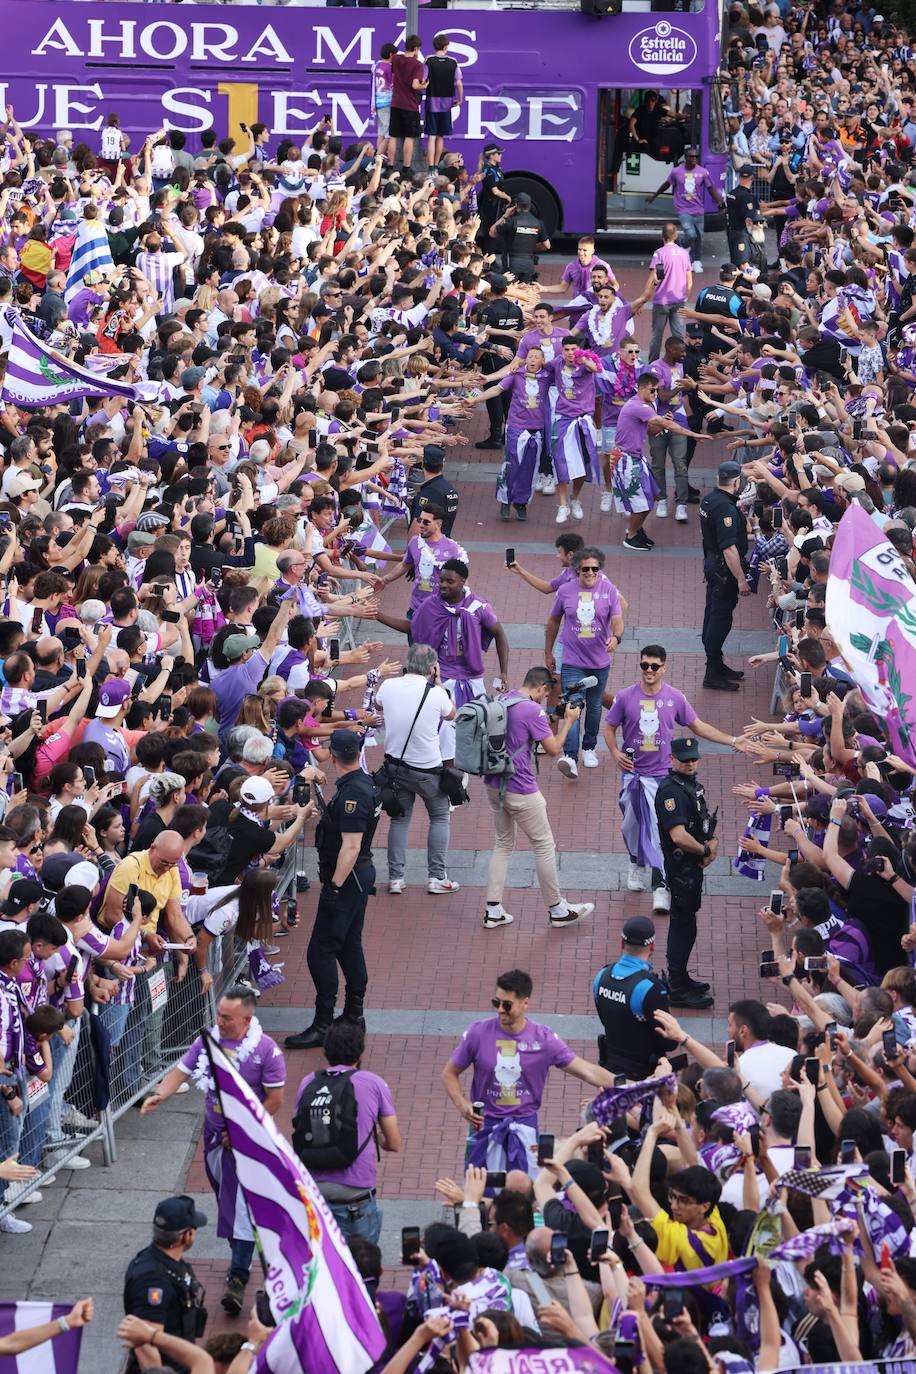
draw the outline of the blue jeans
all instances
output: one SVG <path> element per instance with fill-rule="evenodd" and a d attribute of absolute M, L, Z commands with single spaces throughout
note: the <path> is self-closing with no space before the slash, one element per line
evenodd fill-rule
<path fill-rule="evenodd" d="M 255 1249 L 255 1241 L 233 1239 L 230 1241 L 231 1257 L 229 1272 L 229 1278 L 239 1278 L 246 1284 L 250 1276 L 251 1267 Z"/>
<path fill-rule="evenodd" d="M 62 1121 L 64 1097 L 70 1086 L 76 1064 L 82 1025 L 81 1021 L 70 1022 L 70 1027 L 75 1033 L 71 1044 L 65 1047 L 59 1036 L 55 1034 L 50 1041 L 53 1067 L 50 1088 L 50 1100 L 47 1131 L 47 1140 L 59 1145 L 66 1140 L 63 1132 Z"/>
<path fill-rule="evenodd" d="M 328 1203 L 329 1207 L 337 1222 L 345 1239 L 357 1236 L 378 1244 L 381 1232 L 382 1214 L 375 1197 L 371 1197 L 354 1206 L 343 1203 Z"/>
<path fill-rule="evenodd" d="M 692 260 L 702 260 L 702 255 L 704 224 L 704 214 L 695 215 L 683 213 L 678 216 L 682 234 L 682 246 L 690 253 Z"/>
<path fill-rule="evenodd" d="M 26 1116 L 24 1111 L 17 1116 L 13 1115 L 5 1101 L 0 1098 L 0 1157 L 4 1160 L 17 1153 Z M 7 1184 L 0 1180 L 0 1203 L 5 1195 Z M 20 1095 L 25 1101 L 25 1089 L 21 1080 L 19 1086 Z"/>
<path fill-rule="evenodd" d="M 585 677 L 594 676 L 597 680 L 597 685 L 585 691 L 584 734 L 582 744 L 583 750 L 594 750 L 597 744 L 601 711 L 601 699 L 610 671 L 609 667 L 597 669 L 564 663 L 560 671 L 561 690 L 565 694 Z M 580 716 L 568 733 L 563 747 L 565 755 L 576 760 L 579 750 Z"/>
<path fill-rule="evenodd" d="M 450 808 L 448 798 L 441 790 L 438 773 L 430 773 L 412 769 L 408 764 L 391 769 L 397 777 L 404 815 L 390 820 L 388 839 L 388 856 L 389 878 L 403 879 L 405 869 L 409 826 L 416 797 L 420 797 L 428 813 L 427 857 L 428 879 L 443 879 L 447 877 L 446 862 L 450 831 Z"/>
<path fill-rule="evenodd" d="M 51 1103 L 50 1092 L 39 1105 L 29 1110 L 24 1122 L 19 1149 L 21 1164 L 27 1164 L 37 1168 L 41 1167 L 43 1147 L 47 1131 Z"/>

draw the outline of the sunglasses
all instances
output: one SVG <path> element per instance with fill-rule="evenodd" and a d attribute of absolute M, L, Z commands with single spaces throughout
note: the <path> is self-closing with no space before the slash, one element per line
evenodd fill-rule
<path fill-rule="evenodd" d="M 218 451 L 229 451 L 230 445 L 227 444 L 215 446 Z"/>
<path fill-rule="evenodd" d="M 596 565 L 580 565 L 579 570 L 580 572 L 597 574 L 601 569 Z"/>
<path fill-rule="evenodd" d="M 511 1001 L 493 997 L 491 1003 L 494 1009 L 503 1011 L 510 1014 L 514 1009 L 514 1003 Z"/>
<path fill-rule="evenodd" d="M 664 665 L 656 663 L 642 662 L 639 665 L 642 672 L 656 672 L 661 670 Z"/>

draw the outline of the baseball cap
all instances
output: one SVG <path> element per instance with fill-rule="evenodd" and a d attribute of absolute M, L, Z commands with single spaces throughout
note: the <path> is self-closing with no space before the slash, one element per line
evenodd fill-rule
<path fill-rule="evenodd" d="M 321 375 L 323 388 L 333 391 L 340 391 L 352 387 L 353 379 L 345 369 L 331 365 Z"/>
<path fill-rule="evenodd" d="M 238 660 L 247 650 L 256 648 L 260 646 L 260 639 L 254 635 L 239 634 L 229 635 L 223 643 L 222 650 L 224 656 L 230 663 Z"/>
<path fill-rule="evenodd" d="M 509 284 L 507 278 L 501 274 L 491 274 L 488 279 L 492 289 L 502 292 L 507 290 Z"/>
<path fill-rule="evenodd" d="M 444 449 L 439 444 L 429 444 L 424 446 L 422 453 L 422 458 L 423 466 L 428 470 L 442 470 L 444 463 Z"/>
<path fill-rule="evenodd" d="M 68 869 L 63 880 L 64 888 L 80 887 L 86 890 L 90 896 L 100 880 L 100 874 L 96 865 L 89 860 L 82 860 Z"/>
<path fill-rule="evenodd" d="M 530 195 L 524 192 L 520 192 L 515 197 L 515 203 L 518 207 L 526 210 L 531 208 L 532 201 Z"/>
<path fill-rule="evenodd" d="M 698 738 L 691 736 L 673 739 L 671 746 L 671 750 L 673 757 L 680 761 L 689 761 L 699 759 L 700 754 Z"/>
<path fill-rule="evenodd" d="M 752 164 L 743 164 L 738 171 L 739 178 L 752 177 L 754 176 L 754 168 Z"/>
<path fill-rule="evenodd" d="M 837 477 L 834 482 L 834 487 L 839 488 L 849 494 L 864 492 L 866 489 L 866 484 L 862 476 L 857 473 L 850 472 L 844 473 Z"/>
<path fill-rule="evenodd" d="M 104 719 L 116 717 L 124 703 L 130 697 L 131 687 L 126 680 L 114 678 L 104 683 L 99 694 L 99 702 L 96 713 L 97 717 Z"/>
<path fill-rule="evenodd" d="M 80 855 L 73 852 L 51 854 L 44 859 L 41 870 L 41 880 L 44 888 L 51 892 L 56 892 L 63 888 L 66 875 L 73 867 L 83 862 Z M 94 882 L 98 881 L 97 873 Z"/>
<path fill-rule="evenodd" d="M 719 483 L 730 482 L 741 476 L 741 465 L 735 462 L 727 461 L 719 465 L 717 474 Z"/>
<path fill-rule="evenodd" d="M 12 884 L 7 898 L 0 906 L 0 914 L 7 916 L 19 915 L 27 906 L 42 901 L 44 890 L 42 884 L 36 880 L 25 878 L 18 878 Z"/>
<path fill-rule="evenodd" d="M 8 486 L 8 490 L 11 497 L 20 497 L 26 492 L 39 490 L 41 486 L 40 482 L 34 478 L 27 472 L 23 472 L 12 478 Z"/>
<path fill-rule="evenodd" d="M 342 728 L 333 730 L 329 738 L 329 749 L 335 756 L 343 761 L 353 761 L 358 757 L 362 746 L 362 737 L 353 730 Z"/>
<path fill-rule="evenodd" d="M 181 374 L 180 381 L 182 388 L 187 389 L 193 389 L 202 381 L 206 374 L 204 369 L 200 367 L 190 367 L 184 369 Z"/>
<path fill-rule="evenodd" d="M 495 143 L 490 143 L 484 146 L 483 151 L 483 156 L 496 152 L 503 152 L 501 146 Z"/>
<path fill-rule="evenodd" d="M 197 1229 L 207 1224 L 207 1217 L 197 1210 L 191 1196 L 181 1195 L 168 1198 L 157 1204 L 153 1220 L 153 1225 L 165 1231 L 178 1232 L 191 1229 Z"/>
<path fill-rule="evenodd" d="M 607 1185 L 601 1170 L 598 1166 L 586 1160 L 577 1159 L 568 1161 L 567 1168 L 574 1183 L 579 1186 L 594 1205 L 599 1206 L 605 1201 L 607 1194 Z"/>
<path fill-rule="evenodd" d="M 266 778 L 258 776 L 251 776 L 243 783 L 239 794 L 242 801 L 254 805 L 262 805 L 272 801 L 275 795 L 273 786 Z"/>
<path fill-rule="evenodd" d="M 638 946 L 646 946 L 654 942 L 656 935 L 655 923 L 647 916 L 636 916 L 629 919 L 624 925 L 622 935 L 623 943 Z"/>

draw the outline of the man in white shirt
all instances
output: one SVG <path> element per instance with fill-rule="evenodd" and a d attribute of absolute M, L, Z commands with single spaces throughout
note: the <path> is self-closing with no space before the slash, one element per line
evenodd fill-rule
<path fill-rule="evenodd" d="M 457 891 L 460 885 L 448 879 L 445 864 L 450 832 L 450 810 L 448 798 L 441 790 L 439 776 L 443 762 L 438 739 L 441 722 L 455 718 L 455 705 L 440 683 L 437 653 L 426 644 L 412 644 L 409 648 L 402 677 L 383 681 L 376 694 L 376 704 L 383 711 L 385 727 L 385 763 L 388 781 L 383 794 L 392 793 L 401 815 L 394 814 L 396 806 L 389 810 L 390 820 L 388 843 L 389 893 L 404 894 L 407 838 L 415 797 L 421 797 L 429 818 L 427 842 L 428 892 L 434 895 Z"/>
<path fill-rule="evenodd" d="M 795 1057 L 796 1051 L 768 1040 L 771 1017 L 765 1006 L 755 999 L 744 999 L 731 1004 L 728 1015 L 728 1036 L 735 1041 L 738 1052 L 738 1067 L 743 1083 L 749 1083 L 764 1100 L 782 1086 L 782 1071 Z"/>

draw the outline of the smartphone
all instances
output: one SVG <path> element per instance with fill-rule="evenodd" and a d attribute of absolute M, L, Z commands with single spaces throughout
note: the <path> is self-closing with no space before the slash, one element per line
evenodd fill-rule
<path fill-rule="evenodd" d="M 783 894 L 781 890 L 774 890 L 770 892 L 769 905 L 769 909 L 776 915 L 782 915 Z"/>
<path fill-rule="evenodd" d="M 79 961 L 79 955 L 75 954 L 71 958 L 67 966 L 65 977 L 66 984 L 68 984 L 73 980 Z"/>
<path fill-rule="evenodd" d="M 40 607 L 34 610 L 31 623 L 31 633 L 34 635 L 38 634 L 41 628 L 44 613 Z"/>
<path fill-rule="evenodd" d="M 96 781 L 96 773 L 94 767 L 90 765 L 84 765 L 82 769 L 85 781 L 87 787 L 92 787 Z"/>
<path fill-rule="evenodd" d="M 586 1157 L 588 1162 L 599 1168 L 604 1168 L 605 1164 L 605 1154 L 603 1141 L 595 1141 L 590 1143 L 587 1147 Z"/>
<path fill-rule="evenodd" d="M 154 583 L 153 586 L 154 591 L 161 596 L 167 593 L 171 584 L 167 583 Z"/>
<path fill-rule="evenodd" d="M 896 1060 L 898 1052 L 898 1045 L 896 1035 L 893 1029 L 889 1030 L 885 1030 L 882 1034 L 882 1044 L 885 1060 L 890 1061 Z"/>
<path fill-rule="evenodd" d="M 171 716 L 172 706 L 172 698 L 170 694 L 161 694 L 157 700 L 153 709 L 155 715 L 162 719 L 167 719 Z"/>
<path fill-rule="evenodd" d="M 269 1298 L 266 1292 L 263 1288 L 256 1289 L 255 1300 L 256 1316 L 261 1325 L 271 1328 L 276 1327 L 276 1321 L 271 1310 Z"/>
<path fill-rule="evenodd" d="M 805 1074 L 811 1084 L 817 1086 L 819 1081 L 820 1065 L 820 1061 L 815 1057 L 806 1057 L 804 1061 L 804 1068 Z"/>
<path fill-rule="evenodd" d="M 161 620 L 166 623 L 176 624 L 180 622 L 181 616 L 180 612 L 166 609 L 161 612 Z"/>
<path fill-rule="evenodd" d="M 863 420 L 853 420 L 852 435 L 854 440 L 857 441 L 861 440 L 864 424 Z"/>
<path fill-rule="evenodd" d="M 736 1044 L 734 1040 L 729 1040 L 726 1044 L 725 1051 L 726 1063 L 729 1068 L 734 1068 L 736 1060 Z"/>
<path fill-rule="evenodd" d="M 798 1170 L 806 1170 L 811 1167 L 812 1155 L 811 1147 L 795 1145 L 794 1150 L 794 1168 Z"/>
<path fill-rule="evenodd" d="M 591 1262 L 596 1263 L 600 1256 L 607 1251 L 609 1239 L 609 1231 L 605 1228 L 599 1228 L 592 1231 L 591 1236 L 588 1255 Z"/>
<path fill-rule="evenodd" d="M 10 774 L 10 795 L 13 795 L 22 790 L 24 785 L 24 778 L 21 772 L 15 771 Z"/>
<path fill-rule="evenodd" d="M 771 978 L 777 976 L 779 971 L 779 966 L 775 959 L 775 955 L 773 949 L 762 951 L 759 969 L 759 976 L 762 978 Z"/>
<path fill-rule="evenodd" d="M 857 1146 L 855 1140 L 846 1138 L 841 1141 L 840 1156 L 840 1162 L 845 1165 L 849 1165 L 854 1163 Z"/>
<path fill-rule="evenodd" d="M 779 636 L 778 641 L 778 647 L 777 651 L 780 658 L 785 657 L 789 651 L 789 645 L 788 636 L 784 634 Z"/>
<path fill-rule="evenodd" d="M 504 1189 L 506 1185 L 506 1171 L 487 1171 L 486 1180 L 486 1185 L 488 1189 L 499 1190 Z"/>
<path fill-rule="evenodd" d="M 806 613 L 804 608 L 798 608 L 795 613 L 795 628 L 798 630 L 803 630 Z"/>
<path fill-rule="evenodd" d="M 125 916 L 129 921 L 132 917 L 134 906 L 139 889 L 137 884 L 131 883 L 125 896 L 123 910 Z"/>
<path fill-rule="evenodd" d="M 47 723 L 47 713 L 48 707 L 46 699 L 40 699 L 36 704 L 35 708 L 43 724 Z"/>
<path fill-rule="evenodd" d="M 779 806 L 780 828 L 784 830 L 788 820 L 792 819 L 793 811 L 793 805 L 783 804 Z"/>
<path fill-rule="evenodd" d="M 676 1074 L 688 1066 L 689 1059 L 687 1053 L 680 1053 L 667 1056 L 672 1069 Z"/>
<path fill-rule="evenodd" d="M 799 680 L 800 684 L 799 690 L 802 697 L 807 698 L 811 696 L 812 684 L 812 676 L 810 672 L 801 672 Z"/>
<path fill-rule="evenodd" d="M 553 1159 L 555 1144 L 555 1138 L 553 1134 L 547 1133 L 543 1133 L 538 1136 L 537 1164 L 542 1165 L 548 1161 Z"/>
<path fill-rule="evenodd" d="M 306 780 L 298 779 L 293 783 L 292 794 L 292 800 L 294 805 L 299 806 L 306 806 L 310 800 L 310 783 Z"/>
<path fill-rule="evenodd" d="M 837 1048 L 836 1036 L 838 1027 L 836 1021 L 827 1023 L 825 1027 L 825 1036 L 828 1044 L 832 1052 L 835 1052 Z"/>
<path fill-rule="evenodd" d="M 614 1075 L 614 1086 L 619 1087 L 626 1086 L 629 1081 L 626 1074 L 622 1073 Z"/>
<path fill-rule="evenodd" d="M 663 281 L 665 274 L 665 267 L 661 265 L 655 267 L 655 275 L 658 282 Z"/>
<path fill-rule="evenodd" d="M 420 1227 L 404 1227 L 401 1232 L 401 1263 L 412 1267 L 415 1261 L 415 1257 L 420 1249 Z"/>
<path fill-rule="evenodd" d="M 796 865 L 799 861 L 799 852 L 798 848 L 790 848 L 787 856 L 789 865 Z"/>
<path fill-rule="evenodd" d="M 565 1263 L 566 1253 L 568 1246 L 568 1237 L 564 1234 L 560 1232 L 554 1232 L 551 1237 L 550 1248 L 550 1264 L 557 1266 L 561 1266 Z"/>
<path fill-rule="evenodd" d="M 340 643 L 339 638 L 330 638 L 328 648 L 329 656 L 332 662 L 339 662 L 340 656 Z"/>
<path fill-rule="evenodd" d="M 509 568 L 515 564 L 516 560 L 515 548 L 506 548 L 505 553 L 505 559 L 506 567 Z"/>
<path fill-rule="evenodd" d="M 222 578 L 222 569 L 218 567 L 213 567 L 210 572 L 209 578 L 211 586 L 215 589 L 219 588 L 221 586 Z"/>
<path fill-rule="evenodd" d="M 896 1148 L 890 1152 L 890 1182 L 895 1186 L 899 1186 L 903 1185 L 906 1165 L 906 1149 Z"/>
<path fill-rule="evenodd" d="M 0 512 L 0 531 L 5 531 L 9 529 L 11 525 L 11 517 L 9 512 Z"/>
<path fill-rule="evenodd" d="M 682 1289 L 673 1288 L 663 1290 L 663 1312 L 666 1322 L 671 1322 L 682 1314 L 684 1309 L 684 1298 Z"/>
<path fill-rule="evenodd" d="M 782 506 L 776 505 L 772 511 L 772 522 L 774 529 L 780 529 L 783 525 L 784 514 Z"/>
<path fill-rule="evenodd" d="M 318 575 L 316 585 L 320 588 L 325 588 L 328 584 L 329 576 L 327 572 L 321 571 Z"/>
<path fill-rule="evenodd" d="M 806 972 L 827 972 L 827 955 L 822 956 L 807 956 L 804 960 L 804 967 Z"/>
<path fill-rule="evenodd" d="M 84 680 L 87 674 L 87 664 L 85 659 L 81 658 L 76 660 L 75 667 L 75 673 L 77 678 Z"/>

